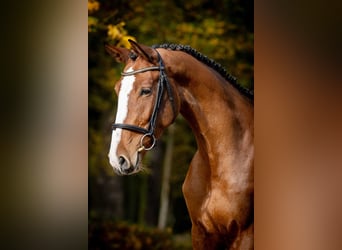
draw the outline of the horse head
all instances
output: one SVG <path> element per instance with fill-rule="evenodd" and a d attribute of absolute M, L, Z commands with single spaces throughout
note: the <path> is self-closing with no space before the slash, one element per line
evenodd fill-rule
<path fill-rule="evenodd" d="M 130 40 L 129 41 L 133 49 L 118 48 L 110 45 L 106 45 L 106 49 L 109 54 L 118 61 L 125 64 L 122 76 L 115 85 L 115 91 L 118 96 L 118 103 L 116 119 L 113 125 L 112 137 L 109 154 L 109 161 L 115 171 L 119 174 L 124 175 L 136 173 L 140 170 L 141 161 L 146 152 L 154 147 L 157 138 L 159 138 L 163 130 L 173 122 L 179 112 L 180 101 L 173 79 L 167 77 L 164 62 L 161 56 L 157 50 Z"/>

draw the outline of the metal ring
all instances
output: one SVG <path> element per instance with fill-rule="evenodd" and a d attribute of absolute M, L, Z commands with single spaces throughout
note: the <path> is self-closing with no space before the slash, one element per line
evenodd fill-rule
<path fill-rule="evenodd" d="M 141 137 L 140 141 L 141 149 L 147 151 L 151 150 L 155 145 L 156 141 L 156 139 L 154 135 L 152 134 L 145 134 Z M 143 143 L 144 139 L 148 136 L 153 139 L 151 140 L 153 141 L 151 146 L 149 147 L 145 147 Z"/>

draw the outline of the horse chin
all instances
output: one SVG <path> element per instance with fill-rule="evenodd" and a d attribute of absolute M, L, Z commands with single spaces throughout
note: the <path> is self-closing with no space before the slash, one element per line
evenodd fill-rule
<path fill-rule="evenodd" d="M 116 169 L 113 170 L 117 173 L 115 174 L 117 174 L 121 176 L 133 175 L 134 174 L 138 173 L 140 171 L 140 167 L 138 166 L 131 166 L 128 170 Z"/>

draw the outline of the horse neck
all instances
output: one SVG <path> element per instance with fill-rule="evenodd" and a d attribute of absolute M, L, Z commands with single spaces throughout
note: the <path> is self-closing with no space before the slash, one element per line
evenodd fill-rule
<path fill-rule="evenodd" d="M 215 158 L 226 157 L 230 154 L 232 162 L 238 158 L 245 158 L 246 152 L 252 150 L 253 144 L 253 107 L 249 100 L 242 96 L 237 90 L 215 71 L 207 66 L 188 55 L 182 55 L 177 65 L 181 71 L 177 75 L 177 82 L 178 90 L 180 94 L 181 104 L 180 112 L 190 125 L 195 135 L 199 151 L 210 162 Z M 183 73 L 183 77 L 179 76 Z"/>

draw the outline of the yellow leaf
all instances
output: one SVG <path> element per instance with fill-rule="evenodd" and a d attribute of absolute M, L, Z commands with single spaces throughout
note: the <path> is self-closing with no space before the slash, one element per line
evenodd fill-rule
<path fill-rule="evenodd" d="M 91 13 L 95 11 L 99 10 L 100 4 L 100 3 L 95 0 L 88 0 L 88 12 Z"/>
<path fill-rule="evenodd" d="M 121 33 L 116 25 L 109 25 L 107 27 L 108 29 L 108 33 L 107 33 L 110 38 L 114 40 L 119 39 L 120 39 L 121 35 Z"/>

